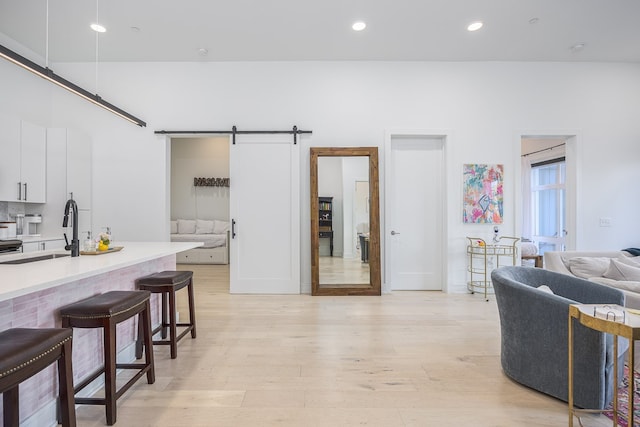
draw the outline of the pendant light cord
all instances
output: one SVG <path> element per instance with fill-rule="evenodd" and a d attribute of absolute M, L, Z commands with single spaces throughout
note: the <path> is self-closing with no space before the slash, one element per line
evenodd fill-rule
<path fill-rule="evenodd" d="M 98 60 L 99 56 L 98 52 L 99 44 L 99 33 L 95 31 L 95 93 L 97 96 L 98 92 Z M 99 17 L 99 0 L 96 0 L 96 24 L 100 24 Z"/>
<path fill-rule="evenodd" d="M 46 3 L 46 12 L 45 41 L 45 68 L 49 68 L 49 0 L 47 0 Z"/>

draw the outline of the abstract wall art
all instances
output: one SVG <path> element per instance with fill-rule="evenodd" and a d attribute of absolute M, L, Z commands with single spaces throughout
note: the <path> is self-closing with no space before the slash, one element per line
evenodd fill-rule
<path fill-rule="evenodd" d="M 503 221 L 503 165 L 499 164 L 465 164 L 463 167 L 463 223 L 488 224 L 501 224 Z"/>

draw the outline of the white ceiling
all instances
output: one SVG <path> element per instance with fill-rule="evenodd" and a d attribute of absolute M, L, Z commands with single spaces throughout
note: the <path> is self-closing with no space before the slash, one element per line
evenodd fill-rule
<path fill-rule="evenodd" d="M 98 36 L 98 61 L 278 61 L 293 60 L 458 61 L 599 61 L 640 62 L 640 0 L 319 0 L 98 0 L 100 22 L 109 30 Z M 96 0 L 49 0 L 49 60 L 55 62 L 96 61 L 96 35 L 88 26 L 96 17 Z M 45 58 L 47 41 L 47 0 L 0 0 L 0 32 Z M 484 28 L 474 33 L 466 31 L 467 24 L 475 20 L 484 21 Z M 358 34 L 350 28 L 354 20 L 364 20 L 369 26 Z M 582 51 L 574 52 L 569 48 L 577 43 L 586 43 Z M 198 48 L 208 48 L 208 55 L 200 56 Z M 535 17 L 538 23 L 529 23 Z"/>

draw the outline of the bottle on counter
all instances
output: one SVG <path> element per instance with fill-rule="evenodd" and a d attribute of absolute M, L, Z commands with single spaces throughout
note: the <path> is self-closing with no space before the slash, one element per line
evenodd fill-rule
<path fill-rule="evenodd" d="M 96 246 L 95 242 L 92 238 L 91 231 L 87 231 L 87 238 L 84 242 L 84 248 L 83 250 L 87 252 L 92 252 L 96 251 Z"/>

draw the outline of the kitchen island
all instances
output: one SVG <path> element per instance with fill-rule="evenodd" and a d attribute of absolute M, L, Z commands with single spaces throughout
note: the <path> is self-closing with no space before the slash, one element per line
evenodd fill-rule
<path fill-rule="evenodd" d="M 2 264 L 7 261 L 20 260 L 37 256 L 66 253 L 59 250 L 16 255 L 0 256 L 0 330 L 18 327 L 36 328 L 61 327 L 59 309 L 64 306 L 98 294 L 113 290 L 135 290 L 135 279 L 162 270 L 176 270 L 176 253 L 197 247 L 202 243 L 150 242 L 118 242 L 123 249 L 116 252 L 97 255 L 82 255 L 78 257 L 64 257 L 20 264 Z M 21 384 L 20 389 L 21 419 L 29 418 L 29 425 L 51 425 L 50 420 L 55 420 L 55 400 L 57 395 L 56 370 L 52 367 L 43 371 Z M 73 348 L 73 362 L 74 382 L 77 383 L 102 364 L 102 334 L 100 330 L 90 329 L 74 329 Z M 117 334 L 118 360 L 134 360 L 137 318 L 118 324 Z M 159 321 L 159 300 L 156 295 L 152 295 L 152 322 L 156 325 Z"/>

